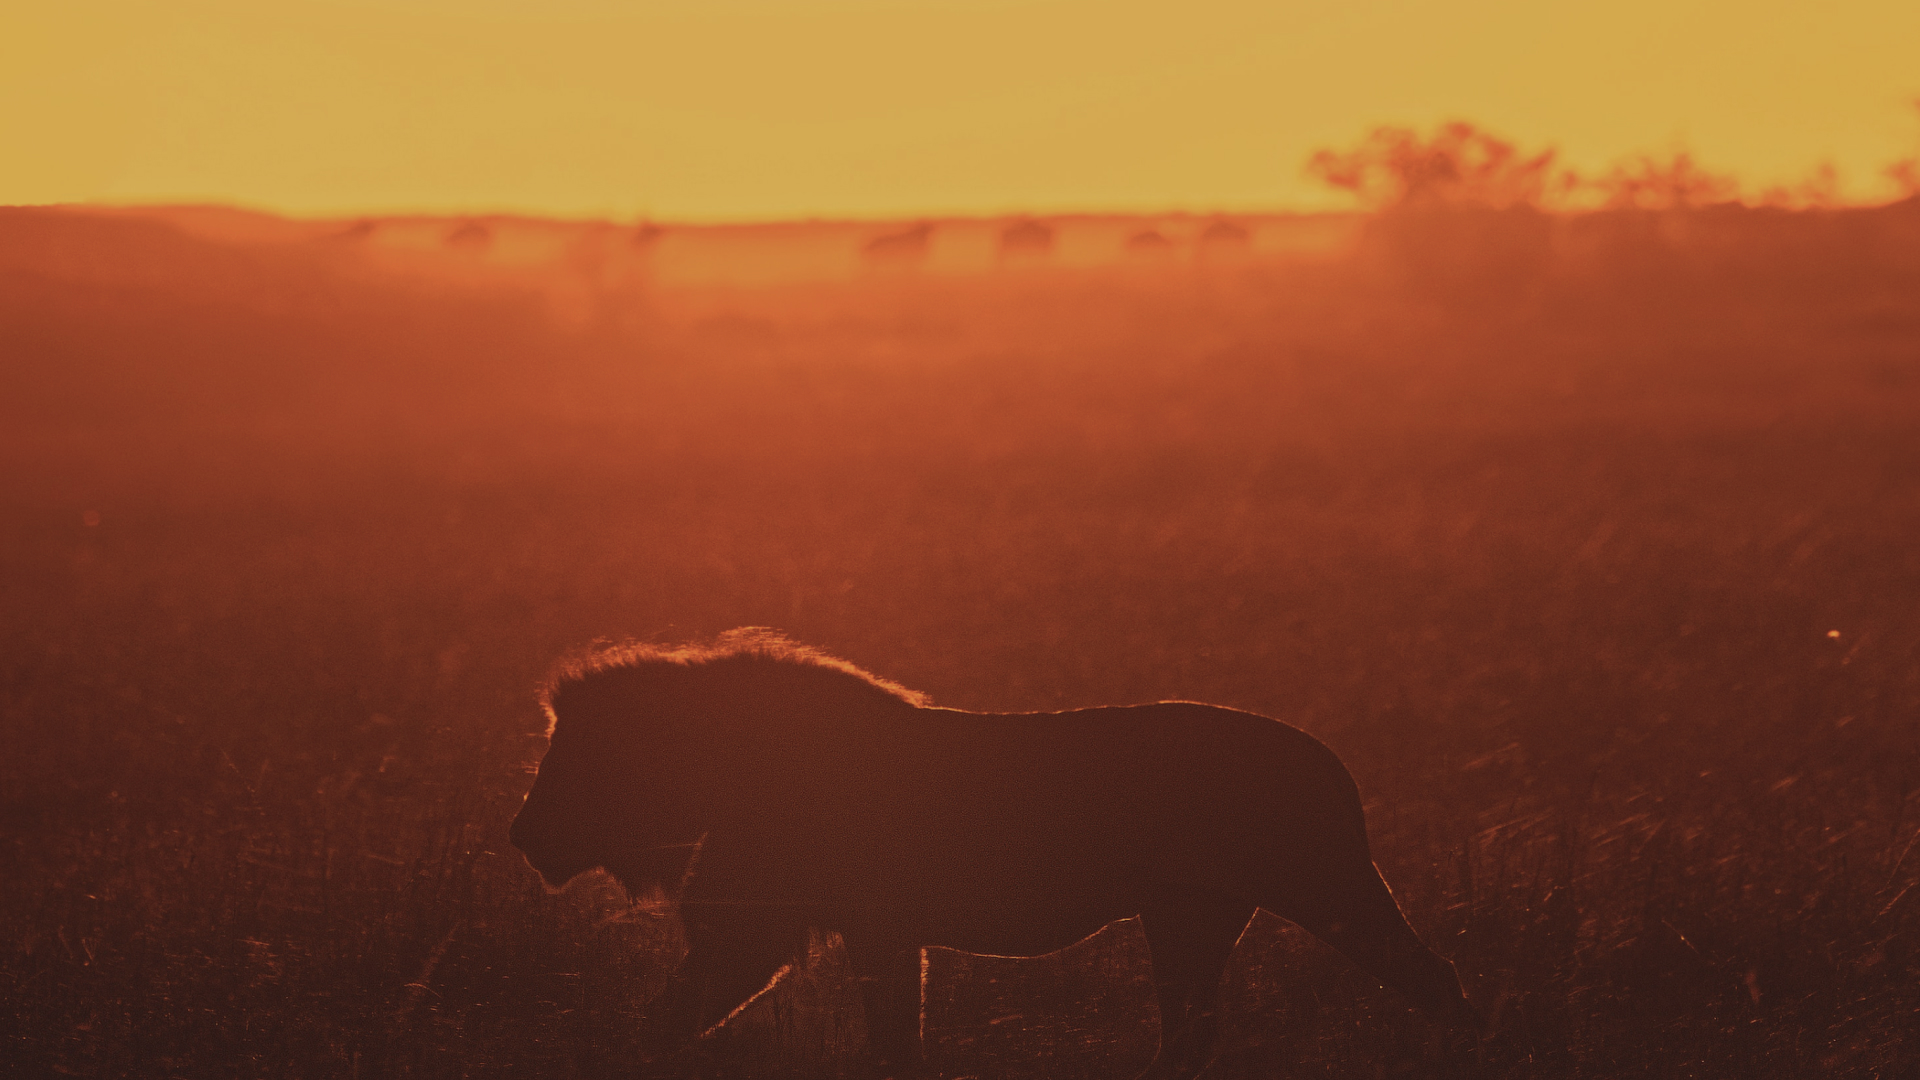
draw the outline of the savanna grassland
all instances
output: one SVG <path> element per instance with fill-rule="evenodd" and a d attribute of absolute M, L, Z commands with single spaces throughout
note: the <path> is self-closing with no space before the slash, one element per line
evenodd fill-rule
<path fill-rule="evenodd" d="M 1307 728 L 1343 755 L 1366 795 L 1376 857 L 1418 930 L 1456 965 L 1492 1031 L 1462 1072 L 1485 1077 L 1913 1077 L 1920 1063 L 1920 203 L 1873 210 L 1384 214 L 1336 253 L 938 275 L 882 266 L 835 281 L 632 285 L 556 313 L 550 297 L 517 285 L 367 272 L 334 241 L 223 243 L 142 217 L 0 210 L 0 635 L 0 999 L 12 1076 L 629 1076 L 661 1049 L 647 1009 L 676 958 L 676 921 L 629 911 L 604 879 L 547 895 L 505 836 L 544 745 L 534 690 L 560 652 L 602 636 L 678 641 L 742 625 L 774 626 L 959 708 L 1024 711 L 1186 697 L 1256 710 Z M 927 1032 L 947 1076 L 1130 1076 L 1155 1039 L 1132 940 L 1118 929 L 1079 955 L 964 981 L 965 957 L 936 964 L 928 998 L 951 1006 Z M 1235 959 L 1225 1075 L 1421 1076 L 1442 1068 L 1427 1024 L 1280 920 L 1262 917 Z M 743 1019 L 735 1072 L 832 1072 L 858 1041 L 832 951 Z"/>

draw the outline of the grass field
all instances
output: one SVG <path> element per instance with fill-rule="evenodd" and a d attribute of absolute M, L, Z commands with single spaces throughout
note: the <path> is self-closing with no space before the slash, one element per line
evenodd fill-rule
<path fill-rule="evenodd" d="M 136 222 L 0 213 L 18 257 L 0 261 L 0 534 L 3 1051 L 15 1076 L 625 1076 L 661 1049 L 646 1008 L 675 961 L 675 921 L 630 915 L 604 879 L 546 895 L 504 834 L 544 746 L 534 687 L 556 654 L 600 636 L 679 641 L 742 625 L 774 626 L 959 708 L 1023 711 L 1185 697 L 1256 710 L 1305 727 L 1343 755 L 1365 794 L 1376 857 L 1418 930 L 1455 964 L 1493 1029 L 1469 1070 L 1486 1077 L 1916 1075 L 1920 1059 L 1920 211 L 1607 215 L 1555 223 L 1549 248 L 1514 224 L 1378 221 L 1356 251 L 1308 260 L 644 289 L 559 324 L 532 292 L 360 276 L 302 245 L 227 247 Z M 934 969 L 936 1063 L 950 1076 L 1127 1076 L 1153 1052 L 1137 944 L 1122 925 L 1069 957 L 1003 969 L 948 955 Z M 1436 1068 L 1427 1025 L 1279 919 L 1258 920 L 1232 969 L 1228 1075 L 1418 1076 Z M 827 949 L 816 967 L 746 1016 L 732 1067 L 751 1074 L 833 1072 L 858 1042 L 842 972 Z"/>

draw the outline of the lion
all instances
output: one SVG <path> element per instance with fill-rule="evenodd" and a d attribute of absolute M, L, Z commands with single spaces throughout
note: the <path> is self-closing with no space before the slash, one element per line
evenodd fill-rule
<path fill-rule="evenodd" d="M 551 741 L 510 837 L 550 889 L 602 867 L 635 896 L 666 890 L 678 900 L 689 943 L 669 1006 L 694 1034 L 712 1030 L 805 953 L 810 932 L 838 932 L 864 991 L 870 1044 L 883 1075 L 919 1068 L 920 952 L 926 945 L 1008 956 L 1053 952 L 1126 917 L 1142 919 L 1162 1018 L 1160 1048 L 1146 1076 L 1191 1078 L 1212 1059 L 1216 1004 L 1228 955 L 1258 907 L 1301 925 L 1428 1015 L 1462 1030 L 1475 1022 L 1451 963 L 1428 948 L 1408 923 L 1371 858 L 1357 786 L 1338 757 L 1317 739 L 1280 721 L 1229 708 L 1183 701 L 1026 714 L 975 713 L 933 706 L 925 697 L 769 630 L 735 630 L 706 645 L 605 647 L 560 666 L 542 695 Z"/>

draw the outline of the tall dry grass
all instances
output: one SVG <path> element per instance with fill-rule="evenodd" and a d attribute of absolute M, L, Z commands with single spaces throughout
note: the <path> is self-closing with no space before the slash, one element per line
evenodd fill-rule
<path fill-rule="evenodd" d="M 1316 732 L 1344 755 L 1366 794 L 1377 857 L 1420 931 L 1456 962 L 1493 1029 L 1468 1070 L 1479 1076 L 1898 1076 L 1915 1068 L 1920 716 L 1920 311 L 1912 212 L 1620 214 L 1538 221 L 1456 215 L 1382 222 L 1350 260 L 649 292 L 635 317 L 556 331 L 526 296 L 369 283 L 307 247 L 226 249 L 143 227 L 44 244 L 107 264 L 16 258 L 0 281 L 5 400 L 0 677 L 4 1057 L 25 1076 L 624 1076 L 664 1049 L 647 1009 L 679 947 L 674 921 L 625 913 L 603 881 L 548 896 L 506 844 L 505 829 L 542 749 L 532 687 L 558 651 L 599 635 L 687 638 L 742 624 L 774 625 L 959 707 L 1019 711 L 1180 696 L 1260 710 Z M 1285 924 L 1265 919 L 1248 934 L 1230 988 L 1228 1075 L 1398 1075 L 1438 1067 L 1425 1023 Z M 1075 969 L 1029 970 L 1028 1024 L 950 1011 L 948 1074 L 1119 1075 L 1151 1050 L 1152 1031 L 1122 987 L 1066 1040 Z M 751 1018 L 732 1059 L 756 1071 L 837 1069 L 857 1023 L 831 956 Z M 1138 973 L 1123 939 L 1074 961 Z M 14 214 L 1 229 L 64 229 Z M 942 1002 L 980 1000 L 951 981 Z"/>

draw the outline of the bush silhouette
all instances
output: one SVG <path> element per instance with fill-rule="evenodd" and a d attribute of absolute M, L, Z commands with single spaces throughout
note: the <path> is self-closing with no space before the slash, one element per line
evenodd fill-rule
<path fill-rule="evenodd" d="M 1323 149 L 1311 156 L 1306 171 L 1334 187 L 1354 193 L 1364 204 L 1377 208 L 1475 208 L 1498 209 L 1538 205 L 1579 185 L 1577 175 L 1556 167 L 1556 149 L 1525 155 L 1513 144 L 1466 122 L 1451 122 L 1424 138 L 1410 127 L 1377 126 L 1357 147 L 1346 151 Z"/>

